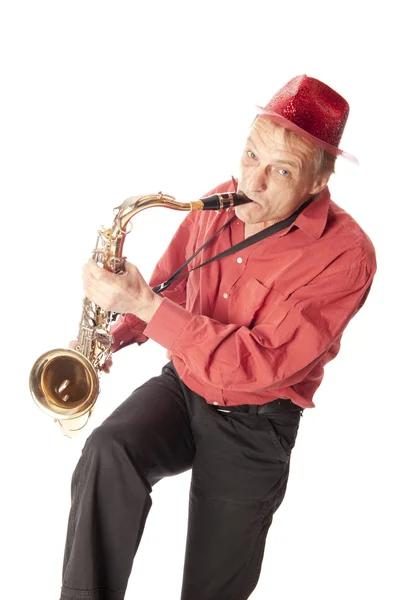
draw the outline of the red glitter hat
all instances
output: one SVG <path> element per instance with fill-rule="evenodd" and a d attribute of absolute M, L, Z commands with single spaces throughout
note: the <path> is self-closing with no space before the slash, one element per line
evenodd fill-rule
<path fill-rule="evenodd" d="M 257 106 L 259 114 L 268 116 L 285 128 L 291 130 L 335 156 L 342 156 L 357 163 L 357 159 L 352 155 L 342 150 L 338 147 L 349 113 L 349 105 L 346 100 L 331 88 L 319 80 L 303 75 L 299 75 L 290 80 L 285 86 L 278 91 L 264 108 Z"/>

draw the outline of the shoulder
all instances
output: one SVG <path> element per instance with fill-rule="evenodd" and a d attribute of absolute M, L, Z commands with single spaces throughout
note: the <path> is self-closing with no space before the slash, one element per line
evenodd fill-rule
<path fill-rule="evenodd" d="M 330 200 L 326 225 L 321 239 L 333 241 L 339 254 L 344 258 L 348 267 L 358 266 L 362 265 L 373 271 L 376 271 L 376 253 L 375 248 L 370 238 L 364 230 L 354 218 L 346 211 L 332 200 Z"/>

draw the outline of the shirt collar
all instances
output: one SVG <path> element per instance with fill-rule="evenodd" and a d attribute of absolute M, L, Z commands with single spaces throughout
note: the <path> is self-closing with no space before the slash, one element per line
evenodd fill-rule
<path fill-rule="evenodd" d="M 287 229 L 280 233 L 279 237 L 285 235 L 295 227 L 302 229 L 308 236 L 314 239 L 319 239 L 324 231 L 327 222 L 327 218 L 330 204 L 330 192 L 328 187 L 325 187 L 301 213 L 297 218 L 294 223 L 290 225 Z M 237 192 L 238 184 L 238 180 L 232 176 L 231 177 L 233 189 Z"/>
<path fill-rule="evenodd" d="M 328 212 L 330 204 L 330 193 L 328 187 L 327 187 L 322 190 L 304 210 L 300 214 L 295 221 L 290 227 L 280 234 L 280 236 L 285 235 L 294 227 L 300 228 L 302 230 L 310 237 L 314 239 L 319 239 L 324 231 L 327 221 Z"/>

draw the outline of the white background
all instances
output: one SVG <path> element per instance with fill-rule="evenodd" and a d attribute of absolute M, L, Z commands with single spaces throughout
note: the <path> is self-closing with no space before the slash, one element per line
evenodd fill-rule
<path fill-rule="evenodd" d="M 397 171 L 398 105 L 395 84 L 398 51 L 391 3 L 315 3 L 220 2 L 30 1 L 5 2 L 0 11 L 1 117 L 2 332 L 1 437 L 1 597 L 50 600 L 58 599 L 72 472 L 87 436 L 136 386 L 158 372 L 166 361 L 165 350 L 151 341 L 140 348 L 130 347 L 115 356 L 112 374 L 102 378 L 102 393 L 93 416 L 81 437 L 71 441 L 61 436 L 56 426 L 35 406 L 28 390 L 28 372 L 39 354 L 75 338 L 81 310 L 81 269 L 95 242 L 97 227 L 111 224 L 112 208 L 131 195 L 164 191 L 187 203 L 233 175 L 255 104 L 263 104 L 293 76 L 304 73 L 323 80 L 349 100 L 352 109 L 341 147 L 359 157 L 359 169 L 340 162 L 330 187 L 334 200 L 356 218 L 376 245 L 379 270 L 366 305 L 347 328 L 339 357 L 327 366 L 325 380 L 315 397 L 316 409 L 305 411 L 293 456 L 287 494 L 269 532 L 262 572 L 252 600 L 268 598 L 317 600 L 397 597 L 397 489 L 397 299 Z M 160 482 L 153 490 L 153 503 L 125 598 L 177 600 L 180 596 L 190 473 Z M 125 247 L 129 260 L 137 265 L 147 279 L 185 213 L 153 209 L 137 215 Z"/>

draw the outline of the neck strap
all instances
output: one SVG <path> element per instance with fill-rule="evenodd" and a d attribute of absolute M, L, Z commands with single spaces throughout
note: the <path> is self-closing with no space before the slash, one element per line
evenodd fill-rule
<path fill-rule="evenodd" d="M 195 270 L 243 249 L 268 237 L 292 224 L 303 210 L 304 210 L 316 196 L 312 196 L 307 200 L 289 217 L 272 225 L 249 237 L 228 249 L 222 252 L 197 266 L 182 273 L 181 272 L 197 255 L 204 248 L 224 229 L 236 218 L 236 214 L 230 219 L 214 234 L 186 261 L 163 283 L 153 288 L 154 293 L 160 293 L 169 287 L 173 281 L 181 277 L 186 276 L 191 272 Z"/>

